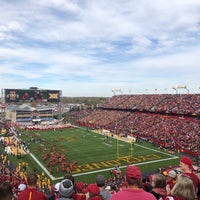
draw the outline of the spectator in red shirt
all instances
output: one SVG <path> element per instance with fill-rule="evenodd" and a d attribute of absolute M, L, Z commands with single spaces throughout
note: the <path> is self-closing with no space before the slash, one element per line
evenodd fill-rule
<path fill-rule="evenodd" d="M 100 194 L 100 191 L 97 185 L 95 184 L 89 184 L 87 188 L 88 192 L 87 191 L 86 196 L 87 200 L 103 200 L 103 198 Z"/>
<path fill-rule="evenodd" d="M 198 185 L 199 183 L 199 179 L 198 177 L 194 171 L 193 164 L 192 166 L 192 161 L 189 157 L 183 156 L 180 161 L 180 167 L 183 172 L 183 174 L 188 176 L 192 178 L 191 179 L 193 180 L 194 187 L 197 194 Z"/>
<path fill-rule="evenodd" d="M 84 194 L 88 191 L 86 191 L 86 187 L 84 183 L 82 182 L 77 182 L 75 185 L 75 194 L 74 192 L 72 196 L 74 200 L 86 200 L 86 195 Z"/>
<path fill-rule="evenodd" d="M 60 182 L 56 183 L 56 184 L 52 186 L 51 196 L 47 198 L 49 199 L 47 200 L 57 200 L 59 197 L 59 190 Z"/>
<path fill-rule="evenodd" d="M 47 197 L 43 194 L 45 193 L 43 193 L 38 190 L 37 191 L 36 185 L 37 187 L 37 182 L 38 178 L 36 173 L 34 172 L 30 173 L 27 177 L 27 179 L 28 187 L 26 189 L 19 193 L 18 198 L 18 200 L 47 200 Z"/>
<path fill-rule="evenodd" d="M 135 166 L 128 166 L 127 170 L 126 171 L 126 176 L 128 187 L 128 188 L 122 190 L 117 193 L 112 195 L 111 200 L 139 200 L 137 199 L 146 200 L 156 200 L 156 198 L 151 193 L 144 191 L 143 187 L 142 176 L 141 172 L 139 168 Z"/>

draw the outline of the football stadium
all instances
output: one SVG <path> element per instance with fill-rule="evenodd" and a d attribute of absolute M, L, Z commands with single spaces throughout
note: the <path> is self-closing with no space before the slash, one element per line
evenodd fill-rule
<path fill-rule="evenodd" d="M 200 0 L 175 0 L 171 1 L 157 0 L 1 0 L 0 13 L 0 150 L 0 200 L 200 200 L 200 47 Z"/>
<path fill-rule="evenodd" d="M 87 185 L 95 182 L 95 177 L 100 174 L 104 176 L 106 180 L 106 186 L 113 187 L 117 191 L 124 187 L 126 168 L 129 166 L 138 166 L 142 173 L 143 178 L 148 179 L 152 174 L 160 173 L 166 176 L 169 170 L 173 170 L 177 176 L 182 172 L 179 166 L 181 157 L 185 156 L 192 161 L 196 173 L 200 174 L 200 148 L 199 144 L 200 128 L 200 94 L 169 94 L 115 95 L 102 101 L 95 109 L 71 110 L 63 118 L 62 107 L 62 91 L 58 90 L 40 90 L 36 88 L 28 89 L 2 89 L 1 118 L 1 144 L 0 148 L 1 156 L 1 169 L 0 182 L 9 181 L 12 185 L 13 189 L 17 192 L 19 184 L 26 184 L 26 175 L 32 172 L 38 173 L 39 181 L 39 187 L 46 195 L 50 195 L 51 187 L 55 184 L 63 180 L 65 176 L 72 176 L 76 183 L 80 181 Z"/>

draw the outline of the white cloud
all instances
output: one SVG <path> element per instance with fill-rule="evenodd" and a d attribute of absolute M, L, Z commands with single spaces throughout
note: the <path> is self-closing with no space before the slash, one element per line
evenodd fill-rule
<path fill-rule="evenodd" d="M 200 75 L 200 69 L 198 65 L 198 60 L 200 52 L 199 40 L 200 26 L 200 1 L 196 0 L 176 0 L 172 1 L 158 0 L 102 0 L 84 1 L 78 0 L 74 1 L 68 0 L 35 0 L 11 2 L 2 0 L 0 10 L 0 42 L 1 40 L 0 52 L 1 88 L 16 87 L 28 88 L 32 84 L 43 87 L 62 88 L 64 94 L 72 96 L 96 96 L 112 95 L 111 88 L 121 88 L 125 91 L 133 91 L 140 92 L 149 87 L 149 91 L 157 87 L 165 88 L 175 84 L 186 84 L 194 89 L 199 83 L 198 73 Z M 9 83 L 5 81 L 7 77 Z"/>

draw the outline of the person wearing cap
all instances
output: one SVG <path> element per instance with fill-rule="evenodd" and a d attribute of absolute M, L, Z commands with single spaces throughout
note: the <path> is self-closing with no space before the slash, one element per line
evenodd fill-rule
<path fill-rule="evenodd" d="M 87 191 L 86 195 L 86 199 L 89 200 L 104 200 L 102 196 L 100 195 L 100 191 L 97 185 L 95 184 L 89 184 L 87 188 L 88 193 Z"/>
<path fill-rule="evenodd" d="M 52 192 L 50 193 L 52 193 L 48 198 L 48 200 L 57 200 L 58 199 L 60 195 L 59 194 L 59 190 L 60 182 L 56 183 L 54 186 L 53 184 Z"/>
<path fill-rule="evenodd" d="M 61 181 L 59 187 L 59 192 L 60 198 L 59 196 L 58 200 L 70 200 L 74 199 L 72 198 L 74 191 L 74 186 L 71 180 L 67 179 L 65 179 Z"/>
<path fill-rule="evenodd" d="M 66 173 L 63 179 L 64 181 L 64 179 L 68 179 L 72 181 L 72 182 L 74 186 L 75 182 L 74 178 L 72 174 L 67 173 L 67 175 Z"/>
<path fill-rule="evenodd" d="M 172 189 L 176 182 L 177 175 L 175 171 L 176 170 L 170 169 L 172 170 L 168 170 L 166 175 L 167 187 L 166 185 L 167 191 L 168 191 Z"/>
<path fill-rule="evenodd" d="M 73 193 L 73 196 L 72 196 L 74 200 L 86 200 L 86 194 L 85 194 L 87 191 L 85 184 L 82 182 L 77 182 L 75 185 L 75 193 Z"/>
<path fill-rule="evenodd" d="M 22 183 L 20 183 L 18 187 L 18 192 L 20 192 L 26 189 L 26 184 Z"/>
<path fill-rule="evenodd" d="M 96 181 L 95 179 L 97 186 L 98 186 L 100 191 L 100 195 L 103 196 L 104 200 L 109 200 L 111 196 L 111 192 L 110 194 L 109 190 L 105 189 L 105 177 L 103 175 L 99 174 L 98 176 L 97 174 Z"/>
<path fill-rule="evenodd" d="M 22 183 L 21 182 L 18 186 L 17 192 L 16 195 L 18 196 L 20 192 L 24 191 L 26 188 L 26 184 Z"/>
<path fill-rule="evenodd" d="M 112 195 L 110 200 L 148 200 L 156 200 L 156 198 L 151 193 L 147 192 L 143 189 L 142 175 L 140 169 L 136 166 L 128 166 L 126 170 L 126 174 L 127 188 L 123 189 L 123 190 L 118 192 L 118 193 Z"/>
<path fill-rule="evenodd" d="M 38 177 L 36 173 L 34 172 L 33 172 L 27 175 L 27 181 L 28 185 L 26 189 L 22 191 L 18 194 L 18 200 L 47 200 L 47 197 L 44 195 L 45 194 L 37 190 L 37 183 Z"/>
<path fill-rule="evenodd" d="M 180 167 L 183 172 L 184 175 L 189 176 L 193 181 L 195 190 L 197 193 L 198 187 L 198 185 L 200 181 L 198 177 L 194 171 L 195 171 L 192 164 L 192 160 L 189 157 L 183 156 L 180 161 Z"/>

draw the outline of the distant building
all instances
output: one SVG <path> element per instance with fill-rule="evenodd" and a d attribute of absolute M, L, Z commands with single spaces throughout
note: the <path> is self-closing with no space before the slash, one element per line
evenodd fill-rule
<path fill-rule="evenodd" d="M 42 121 L 52 121 L 53 119 L 53 108 L 41 106 L 42 107 L 31 107 L 31 106 L 27 104 L 24 104 L 20 105 L 15 105 L 7 106 L 6 110 L 5 111 L 5 118 L 6 120 L 10 120 L 13 122 L 31 122 L 38 123 Z"/>

